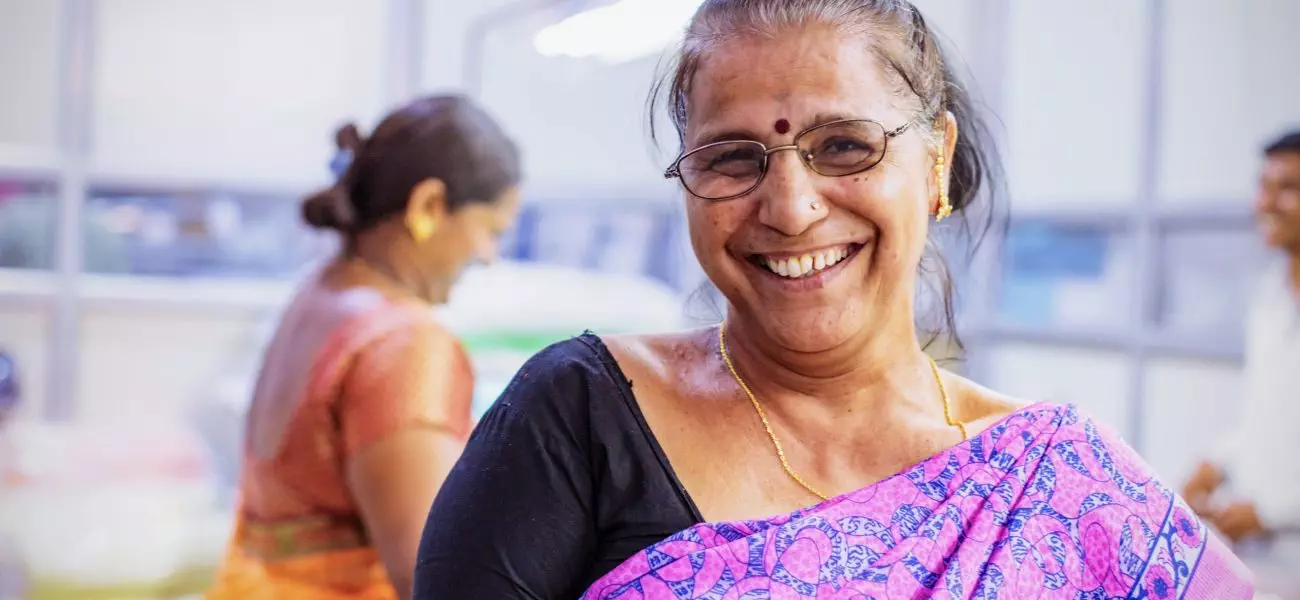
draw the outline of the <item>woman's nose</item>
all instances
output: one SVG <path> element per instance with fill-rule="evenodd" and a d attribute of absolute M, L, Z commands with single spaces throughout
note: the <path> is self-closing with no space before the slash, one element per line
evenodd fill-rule
<path fill-rule="evenodd" d="M 495 240 L 490 239 L 481 243 L 475 255 L 475 259 L 480 263 L 484 265 L 489 265 L 495 262 L 499 256 L 499 246 Z"/>
<path fill-rule="evenodd" d="M 826 207 L 814 185 L 813 174 L 799 158 L 797 148 L 791 151 L 774 153 L 769 159 L 768 170 L 764 184 L 760 189 L 762 204 L 760 210 L 760 221 L 765 225 L 792 237 L 802 234 L 827 214 Z"/>

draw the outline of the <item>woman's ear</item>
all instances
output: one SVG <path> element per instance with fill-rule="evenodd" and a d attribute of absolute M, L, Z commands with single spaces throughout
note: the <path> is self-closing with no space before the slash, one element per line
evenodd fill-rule
<path fill-rule="evenodd" d="M 959 134 L 957 122 L 955 116 L 950 111 L 945 111 L 943 115 L 943 129 L 944 138 L 942 142 L 944 145 L 944 154 L 948 171 L 944 175 L 946 179 L 951 170 L 955 149 L 958 139 Z"/>
<path fill-rule="evenodd" d="M 417 184 L 410 193 L 404 215 L 404 221 L 407 229 L 417 242 L 423 243 L 433 236 L 446 220 L 449 212 L 445 182 L 436 178 L 428 178 Z"/>

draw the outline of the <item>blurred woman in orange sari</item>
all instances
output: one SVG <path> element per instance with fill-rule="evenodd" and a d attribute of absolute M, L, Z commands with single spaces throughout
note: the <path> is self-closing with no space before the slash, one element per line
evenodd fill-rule
<path fill-rule="evenodd" d="M 304 283 L 285 313 L 264 358 L 248 419 L 236 529 L 209 599 L 408 598 L 417 548 L 427 511 L 443 479 L 458 458 L 471 427 L 472 373 L 460 342 L 435 322 L 429 305 L 444 302 L 460 271 L 471 262 L 493 260 L 497 238 L 516 219 L 520 159 L 516 146 L 487 115 L 464 98 L 447 96 L 417 100 L 386 117 L 367 140 L 350 124 L 339 131 L 338 183 L 304 201 L 303 218 L 314 227 L 339 231 L 346 250 Z"/>

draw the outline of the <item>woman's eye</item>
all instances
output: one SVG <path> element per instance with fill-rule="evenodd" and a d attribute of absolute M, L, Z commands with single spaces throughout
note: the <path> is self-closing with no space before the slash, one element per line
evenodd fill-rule
<path fill-rule="evenodd" d="M 829 140 L 823 144 L 820 153 L 825 154 L 831 154 L 851 152 L 858 152 L 869 151 L 868 145 L 857 140 L 843 138 Z"/>

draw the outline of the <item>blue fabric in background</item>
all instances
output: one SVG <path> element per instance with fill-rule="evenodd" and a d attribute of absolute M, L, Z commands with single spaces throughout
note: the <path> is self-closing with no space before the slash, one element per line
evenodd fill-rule
<path fill-rule="evenodd" d="M 999 311 L 1002 320 L 1019 325 L 1045 327 L 1053 325 L 1056 301 L 1055 294 L 1058 283 L 1064 280 L 1080 280 L 1101 279 L 1105 274 L 1112 233 L 1104 229 L 1029 222 L 1012 225 L 1004 246 Z"/>
<path fill-rule="evenodd" d="M 1024 277 L 1069 278 L 1096 278 L 1103 275 L 1110 241 L 1110 232 L 1102 229 L 1071 227 L 1041 223 L 1014 224 L 1007 238 L 1004 272 L 1015 278 Z"/>

